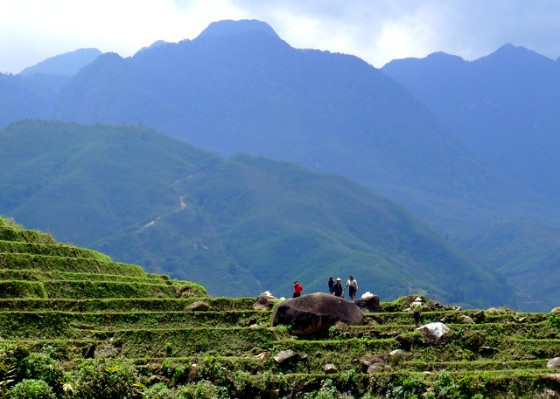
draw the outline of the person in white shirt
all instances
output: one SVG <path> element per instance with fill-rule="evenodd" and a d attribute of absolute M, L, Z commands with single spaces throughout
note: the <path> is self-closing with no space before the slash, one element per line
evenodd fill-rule
<path fill-rule="evenodd" d="M 358 284 L 356 279 L 354 279 L 353 275 L 349 275 L 349 278 L 344 288 L 345 291 L 346 287 L 350 288 L 349 289 L 349 296 L 353 302 L 358 288 Z"/>

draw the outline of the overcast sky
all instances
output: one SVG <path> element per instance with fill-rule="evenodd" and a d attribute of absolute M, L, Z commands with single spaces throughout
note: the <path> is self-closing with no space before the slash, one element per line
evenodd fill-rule
<path fill-rule="evenodd" d="M 49 57 L 82 48 L 97 48 L 105 53 L 111 51 L 127 57 L 158 40 L 173 42 L 194 38 L 211 22 L 226 19 L 257 19 L 269 23 L 280 37 L 296 48 L 309 48 L 353 54 L 379 68 L 394 58 L 423 57 L 435 51 L 442 51 L 471 60 L 487 55 L 506 43 L 525 47 L 554 59 L 560 57 L 560 0 L 0 0 L 0 72 L 16 73 Z"/>

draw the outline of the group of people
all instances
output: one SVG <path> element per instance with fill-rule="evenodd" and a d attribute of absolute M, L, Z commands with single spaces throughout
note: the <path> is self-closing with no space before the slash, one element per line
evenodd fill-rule
<path fill-rule="evenodd" d="M 350 274 L 344 288 L 341 283 L 341 278 L 337 278 L 335 282 L 333 276 L 329 277 L 328 284 L 329 294 L 339 297 L 344 297 L 344 293 L 347 287 L 348 289 L 348 295 L 351 300 L 354 301 L 358 288 L 358 284 L 356 279 Z M 293 294 L 292 298 L 300 297 L 303 293 L 303 286 L 296 280 L 294 283 L 294 287 Z"/>
<path fill-rule="evenodd" d="M 335 280 L 334 281 L 333 276 L 330 276 L 328 282 L 329 293 L 338 297 L 344 297 L 344 292 L 348 286 L 349 291 L 348 294 L 351 300 L 354 301 L 358 288 L 358 284 L 356 279 L 351 275 L 349 275 L 349 278 L 346 283 L 344 287 L 342 287 L 341 281 L 340 277 Z"/>
<path fill-rule="evenodd" d="M 341 278 L 334 280 L 333 275 L 329 277 L 328 284 L 329 294 L 339 297 L 344 297 L 344 293 L 347 287 L 349 288 L 349 297 L 353 302 L 358 289 L 357 281 L 351 273 L 344 287 L 342 287 Z M 417 297 L 411 304 L 410 310 L 412 310 L 415 323 L 417 328 L 419 326 L 422 310 L 422 297 Z M 303 294 L 303 286 L 296 280 L 294 283 L 293 299 L 299 297 Z"/>

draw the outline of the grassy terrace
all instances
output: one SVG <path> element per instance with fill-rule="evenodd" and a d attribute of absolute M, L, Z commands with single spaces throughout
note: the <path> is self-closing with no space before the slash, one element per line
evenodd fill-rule
<path fill-rule="evenodd" d="M 172 280 L 167 276 L 145 273 L 140 266 L 117 263 L 101 253 L 56 243 L 48 234 L 28 231 L 0 217 L 0 363 L 0 398 L 37 396 L 14 396 L 22 389 L 44 392 L 44 398 L 300 398 L 533 398 L 560 390 L 560 373 L 546 367 L 549 360 L 560 355 L 560 314 L 522 313 L 500 308 L 498 312 L 433 308 L 423 314 L 423 322 L 444 322 L 450 329 L 450 334 L 437 344 L 430 343 L 414 328 L 411 315 L 405 311 L 409 298 L 382 304 L 382 312 L 366 314 L 362 326 L 334 326 L 325 334 L 296 338 L 288 326 L 270 327 L 271 311 L 255 311 L 252 306 L 255 298 L 208 298 L 203 287 L 191 282 Z M 286 350 L 295 351 L 294 359 L 279 364 L 273 357 Z M 366 360 L 374 355 L 384 359 L 375 371 L 369 370 Z M 389 352 L 403 349 L 400 361 L 389 361 Z M 191 305 L 203 300 L 210 308 L 192 311 Z M 463 316 L 470 316 L 475 323 L 466 325 Z M 327 373 L 326 364 L 332 364 L 337 368 Z"/>

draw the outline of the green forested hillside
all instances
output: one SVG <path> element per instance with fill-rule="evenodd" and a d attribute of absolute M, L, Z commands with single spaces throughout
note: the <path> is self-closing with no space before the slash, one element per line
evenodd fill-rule
<path fill-rule="evenodd" d="M 455 244 L 497 272 L 504 276 L 514 289 L 513 295 L 517 297 L 520 308 L 530 311 L 538 311 L 550 309 L 558 305 L 558 288 L 560 281 L 560 254 L 557 250 L 560 246 L 560 229 L 532 222 L 508 222 L 502 221 L 466 232 Z"/>
<path fill-rule="evenodd" d="M 300 166 L 241 155 L 225 160 L 141 127 L 96 125 L 86 126 L 54 122 L 27 121 L 13 125 L 0 133 L 0 213 L 28 226 L 49 231 L 62 240 L 102 250 L 117 260 L 142 264 L 149 270 L 203 283 L 213 295 L 253 295 L 267 288 L 280 296 L 289 295 L 293 279 L 302 280 L 307 292 L 325 289 L 328 276 L 355 273 L 362 291 L 372 291 L 387 299 L 422 290 L 445 301 L 469 304 L 513 304 L 506 282 L 463 255 L 403 208 L 343 178 L 312 172 Z"/>

